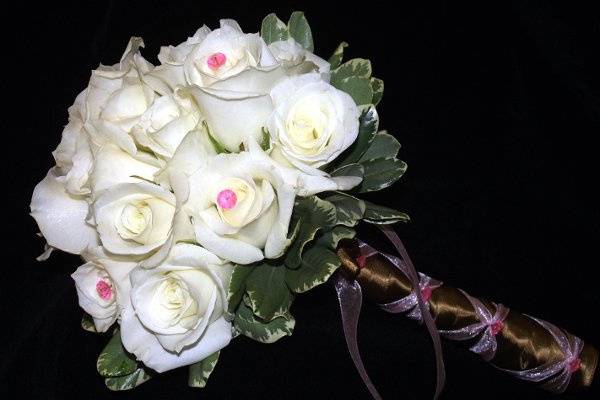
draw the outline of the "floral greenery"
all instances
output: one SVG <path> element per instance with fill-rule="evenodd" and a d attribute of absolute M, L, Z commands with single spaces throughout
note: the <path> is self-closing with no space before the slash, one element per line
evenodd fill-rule
<path fill-rule="evenodd" d="M 340 265 L 340 261 L 335 251 L 340 240 L 354 237 L 356 233 L 353 228 L 361 221 L 376 224 L 385 224 L 408 221 L 409 217 L 401 212 L 361 200 L 348 193 L 334 192 L 297 199 L 290 226 L 290 246 L 285 255 L 278 259 L 262 261 L 253 265 L 236 265 L 229 286 L 229 311 L 233 316 L 235 334 L 241 334 L 264 343 L 270 343 L 292 334 L 295 321 L 290 312 L 290 307 L 296 294 L 305 292 L 327 281 Z M 349 94 L 361 108 L 359 135 L 355 143 L 331 165 L 326 169 L 333 176 L 357 176 L 363 179 L 362 183 L 351 192 L 361 193 L 381 190 L 391 185 L 406 172 L 406 164 L 396 157 L 401 146 L 396 139 L 384 131 L 378 132 L 379 118 L 375 107 L 382 98 L 384 85 L 382 80 L 373 77 L 370 60 L 354 59 L 342 63 L 344 49 L 349 45 L 343 41 L 329 59 L 331 66 L 331 85 Z M 263 20 L 261 33 L 267 44 L 292 37 L 306 49 L 313 50 L 312 35 L 303 13 L 295 12 L 286 26 L 275 14 L 270 14 Z"/>
<path fill-rule="evenodd" d="M 343 62 L 344 51 L 349 45 L 342 41 L 329 59 L 332 86 L 349 94 L 360 108 L 359 133 L 356 142 L 333 162 L 324 168 L 331 176 L 354 176 L 362 178 L 362 183 L 350 192 L 328 192 L 296 199 L 288 236 L 289 246 L 285 254 L 276 259 L 266 259 L 250 265 L 235 265 L 228 287 L 228 315 L 233 324 L 234 335 L 243 335 L 263 343 L 272 343 L 293 333 L 295 321 L 290 309 L 296 295 L 307 291 L 327 281 L 340 265 L 336 250 L 339 240 L 353 238 L 356 234 L 355 228 L 361 221 L 373 224 L 389 224 L 408 221 L 409 217 L 404 213 L 359 199 L 354 195 L 381 190 L 390 186 L 406 172 L 406 164 L 396 157 L 401 146 L 396 139 L 384 131 L 378 131 L 379 119 L 376 106 L 381 100 L 384 88 L 383 81 L 372 76 L 372 67 L 369 60 L 357 58 Z M 97 369 L 110 390 L 126 390 L 131 389 L 150 379 L 152 374 L 123 348 L 118 329 L 114 329 L 112 337 L 98 358 Z M 262 22 L 261 35 L 267 44 L 292 38 L 306 50 L 313 51 L 313 36 L 303 12 L 294 12 L 286 25 L 274 14 L 267 15 Z M 188 384 L 193 387 L 204 387 L 219 358 L 219 351 L 189 367 Z M 86 331 L 97 332 L 89 315 L 84 315 L 81 325 Z M 261 146 L 267 151 L 270 135 L 264 128 Z M 218 152 L 228 152 L 210 135 L 210 139 Z"/>

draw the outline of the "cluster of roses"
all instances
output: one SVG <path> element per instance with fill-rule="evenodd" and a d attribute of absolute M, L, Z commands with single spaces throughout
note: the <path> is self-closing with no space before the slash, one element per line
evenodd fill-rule
<path fill-rule="evenodd" d="M 297 200 L 323 192 L 350 190 L 362 182 L 364 169 L 344 168 L 349 174 L 325 172 L 325 168 L 356 141 L 359 131 L 361 111 L 355 97 L 331 85 L 330 63 L 312 54 L 312 36 L 302 14 L 295 13 L 288 26 L 271 15 L 263 23 L 262 34 L 245 34 L 234 20 L 222 20 L 220 28 L 212 31 L 204 26 L 180 45 L 161 47 L 158 66 L 153 66 L 140 55 L 141 39 L 132 38 L 119 64 L 94 69 L 88 87 L 77 96 L 58 147 L 53 153 L 57 164 L 35 188 L 30 209 L 47 243 L 46 258 L 54 248 L 81 255 L 86 262 L 73 273 L 81 307 L 92 317 L 95 330 L 104 333 L 117 321 L 123 347 L 147 367 L 159 372 L 202 361 L 228 344 L 232 337 L 231 316 L 227 313 L 228 293 L 233 268 L 284 256 L 294 238 L 289 225 Z M 372 86 L 368 103 L 378 89 Z"/>

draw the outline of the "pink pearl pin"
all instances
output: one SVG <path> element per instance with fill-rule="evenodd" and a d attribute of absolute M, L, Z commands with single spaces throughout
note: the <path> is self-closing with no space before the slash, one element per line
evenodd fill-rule
<path fill-rule="evenodd" d="M 431 297 L 432 293 L 432 288 L 428 286 L 426 286 L 421 290 L 421 294 L 424 302 L 428 302 Z"/>
<path fill-rule="evenodd" d="M 222 66 L 226 61 L 226 55 L 220 52 L 218 52 L 211 55 L 207 58 L 207 64 L 211 69 L 215 70 Z"/>
<path fill-rule="evenodd" d="M 234 191 L 233 191 L 229 189 L 225 189 L 225 190 L 220 191 L 217 196 L 217 204 L 223 209 L 229 209 L 234 208 L 237 202 L 237 197 Z"/>
<path fill-rule="evenodd" d="M 490 330 L 492 335 L 495 336 L 503 329 L 504 325 L 501 321 L 495 321 L 497 322 L 493 322 L 490 326 Z"/>
<path fill-rule="evenodd" d="M 104 300 L 109 300 L 112 296 L 112 288 L 107 282 L 103 280 L 99 280 L 96 285 L 96 289 L 99 296 Z"/>
<path fill-rule="evenodd" d="M 577 358 L 573 360 L 568 364 L 569 373 L 573 373 L 577 371 L 581 368 L 581 361 L 579 358 Z"/>

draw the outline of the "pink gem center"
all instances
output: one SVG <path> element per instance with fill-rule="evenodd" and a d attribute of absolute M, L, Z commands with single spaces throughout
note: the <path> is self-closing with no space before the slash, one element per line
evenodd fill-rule
<path fill-rule="evenodd" d="M 573 373 L 580 369 L 581 365 L 581 361 L 578 357 L 570 362 L 568 366 L 570 373 Z"/>
<path fill-rule="evenodd" d="M 225 189 L 225 190 L 220 191 L 217 196 L 217 202 L 219 206 L 223 209 L 229 209 L 234 208 L 237 202 L 237 197 L 234 191 L 233 191 L 229 189 Z"/>
<path fill-rule="evenodd" d="M 359 267 L 360 268 L 364 268 L 364 267 L 366 263 L 366 256 L 362 255 L 359 255 L 356 260 Z"/>
<path fill-rule="evenodd" d="M 218 52 L 209 56 L 206 61 L 209 68 L 215 70 L 222 66 L 226 61 L 226 55 L 220 52 Z"/>
<path fill-rule="evenodd" d="M 96 285 L 96 289 L 99 296 L 104 300 L 109 300 L 112 296 L 112 288 L 109 283 L 103 280 L 99 280 Z"/>
<path fill-rule="evenodd" d="M 431 297 L 432 293 L 432 288 L 428 286 L 425 286 L 421 291 L 421 295 L 423 299 L 424 302 L 428 302 Z"/>
<path fill-rule="evenodd" d="M 502 322 L 500 321 L 495 321 L 497 322 L 493 322 L 490 326 L 490 330 L 493 336 L 495 336 L 502 330 L 504 326 Z"/>

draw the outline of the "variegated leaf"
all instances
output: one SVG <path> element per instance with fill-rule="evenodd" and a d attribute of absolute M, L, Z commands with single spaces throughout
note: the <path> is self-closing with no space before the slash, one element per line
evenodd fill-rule
<path fill-rule="evenodd" d="M 202 388 L 206 386 L 208 379 L 215 368 L 219 358 L 220 352 L 219 350 L 211 355 L 204 359 L 196 363 L 189 366 L 188 383 L 189 387 L 195 387 Z"/>
<path fill-rule="evenodd" d="M 282 265 L 271 265 L 267 263 L 261 263 L 256 266 L 246 282 L 246 291 L 250 305 L 255 315 L 268 322 L 277 317 L 280 317 L 288 314 L 293 298 L 292 294 L 285 283 L 285 278 L 286 268 Z"/>
<path fill-rule="evenodd" d="M 262 22 L 261 29 L 261 36 L 267 45 L 279 41 L 286 40 L 289 38 L 289 34 L 287 25 L 283 22 L 273 13 L 271 13 L 264 18 Z"/>
<path fill-rule="evenodd" d="M 328 61 L 330 64 L 330 69 L 335 69 L 340 66 L 343 59 L 343 55 L 344 51 L 345 48 L 349 46 L 347 42 L 341 42 L 336 49 L 329 59 Z"/>
<path fill-rule="evenodd" d="M 295 320 L 291 314 L 279 317 L 267 322 L 261 320 L 253 314 L 252 309 L 242 302 L 237 311 L 234 321 L 234 328 L 238 333 L 263 343 L 273 343 L 285 336 L 291 336 L 295 325 Z"/>
<path fill-rule="evenodd" d="M 337 255 L 331 250 L 327 248 L 319 246 L 312 246 L 303 254 L 300 268 L 293 270 L 287 270 L 285 278 L 288 285 L 291 290 L 296 293 L 303 293 L 325 282 L 341 264 Z"/>
<path fill-rule="evenodd" d="M 409 222 L 410 218 L 407 214 L 387 207 L 378 205 L 365 201 L 366 208 L 363 221 L 374 224 L 391 224 L 399 222 Z"/>
<path fill-rule="evenodd" d="M 97 362 L 97 369 L 100 375 L 104 377 L 118 377 L 128 375 L 134 373 L 138 367 L 138 365 L 134 357 L 127 353 L 122 345 L 119 331 L 117 329 L 99 356 Z"/>
<path fill-rule="evenodd" d="M 129 390 L 134 388 L 149 380 L 152 376 L 142 368 L 138 368 L 130 374 L 122 376 L 106 378 L 105 380 L 105 384 L 107 388 L 113 391 L 120 391 Z"/>

